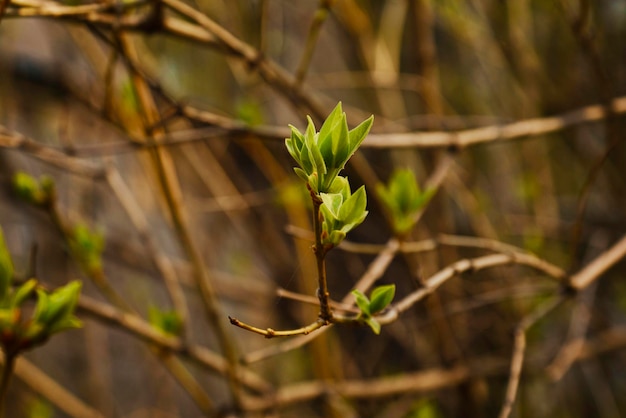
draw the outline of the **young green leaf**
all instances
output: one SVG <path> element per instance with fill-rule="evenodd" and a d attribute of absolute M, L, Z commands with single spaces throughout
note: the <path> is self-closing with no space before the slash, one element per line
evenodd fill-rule
<path fill-rule="evenodd" d="M 365 319 L 364 317 L 364 322 L 369 326 L 376 335 L 379 335 L 381 330 L 381 326 L 380 324 L 375 318 L 371 317 L 366 317 Z"/>
<path fill-rule="evenodd" d="M 10 306 L 14 308 L 18 307 L 28 298 L 33 294 L 38 283 L 36 279 L 30 279 L 19 287 L 12 295 L 10 301 Z"/>
<path fill-rule="evenodd" d="M 50 302 L 48 321 L 51 323 L 56 322 L 62 319 L 71 317 L 76 307 L 82 286 L 82 282 L 78 281 L 73 281 L 55 290 L 51 293 L 49 298 Z"/>
<path fill-rule="evenodd" d="M 370 317 L 370 302 L 366 295 L 357 289 L 353 289 L 351 293 L 355 297 L 355 301 L 357 305 L 361 311 L 362 316 L 366 317 Z"/>
<path fill-rule="evenodd" d="M 365 209 L 367 204 L 367 199 L 364 186 L 361 186 L 355 193 L 348 197 L 342 205 L 338 213 L 338 218 L 346 224 L 351 225 L 350 230 L 362 223 L 368 213 Z"/>
<path fill-rule="evenodd" d="M 395 285 L 391 284 L 377 287 L 373 290 L 370 296 L 370 311 L 372 315 L 376 314 L 384 309 L 390 304 L 394 297 L 395 293 Z"/>
<path fill-rule="evenodd" d="M 352 153 L 357 149 L 368 134 L 373 124 L 374 117 L 372 115 L 367 119 L 360 124 L 349 132 L 349 137 L 350 145 L 352 149 Z"/>

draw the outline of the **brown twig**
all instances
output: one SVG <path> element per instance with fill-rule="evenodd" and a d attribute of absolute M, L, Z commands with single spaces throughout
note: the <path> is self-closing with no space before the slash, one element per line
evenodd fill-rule
<path fill-rule="evenodd" d="M 0 126 L 0 147 L 25 152 L 40 160 L 53 166 L 74 174 L 94 178 L 103 178 L 105 173 L 104 168 L 84 160 L 66 155 L 66 154 L 53 148 L 43 145 L 39 142 L 17 132 L 12 131 L 1 125 Z"/>
<path fill-rule="evenodd" d="M 73 418 L 104 418 L 101 414 L 68 391 L 57 382 L 27 360 L 23 358 L 18 358 L 15 364 L 15 376 L 21 380 L 33 390 L 48 400 L 58 408 Z M 5 362 L 4 356 L 2 356 L 2 362 Z"/>
<path fill-rule="evenodd" d="M 626 234 L 616 243 L 610 248 L 597 257 L 570 278 L 569 283 L 572 288 L 576 290 L 580 290 L 585 288 L 598 279 L 610 268 L 616 263 L 626 256 Z"/>
<path fill-rule="evenodd" d="M 514 346 L 513 353 L 511 361 L 509 377 L 503 405 L 498 416 L 500 418 L 508 418 L 510 414 L 515 401 L 518 387 L 521 377 L 522 368 L 526 349 L 526 331 L 538 321 L 559 305 L 564 300 L 564 296 L 557 296 L 548 301 L 523 318 L 515 329 Z"/>
<path fill-rule="evenodd" d="M 549 378 L 554 381 L 560 380 L 568 371 L 574 362 L 585 343 L 585 337 L 591 318 L 591 305 L 594 298 L 597 287 L 597 281 L 578 294 L 578 299 L 571 315 L 567 341 L 555 356 L 551 364 L 546 367 L 546 372 Z"/>
<path fill-rule="evenodd" d="M 237 359 L 233 342 L 223 323 L 220 305 L 202 255 L 192 236 L 188 216 L 183 206 L 181 189 L 171 156 L 167 150 L 161 147 L 153 147 L 151 154 L 153 164 L 179 239 L 193 266 L 194 277 L 203 302 L 206 317 L 217 333 L 222 351 L 230 366 L 226 371 L 226 375 L 235 404 L 240 402 L 240 392 L 239 383 L 236 377 L 238 368 Z M 160 120 L 160 115 L 155 100 L 145 79 L 140 74 L 134 73 L 130 76 L 142 106 L 143 116 L 148 126 L 156 126 Z M 126 37 L 119 37 L 120 55 L 129 57 L 131 62 L 138 62 L 138 55 L 132 42 Z M 146 135 L 146 142 L 150 143 L 154 137 L 159 137 L 164 129 L 155 129 Z"/>
<path fill-rule="evenodd" d="M 184 330 L 188 322 L 189 314 L 183 289 L 175 271 L 172 262 L 158 250 L 158 246 L 150 233 L 149 223 L 134 196 L 125 183 L 116 169 L 110 166 L 107 171 L 107 181 L 109 186 L 128 215 L 139 235 L 142 242 L 162 276 L 176 312 L 181 321 Z"/>
<path fill-rule="evenodd" d="M 320 318 L 314 322 L 306 326 L 295 329 L 287 330 L 275 330 L 271 328 L 262 329 L 245 323 L 235 318 L 229 316 L 230 323 L 233 325 L 251 332 L 265 336 L 266 338 L 283 337 L 302 335 L 307 335 L 331 323 Z"/>
<path fill-rule="evenodd" d="M 317 10 L 316 10 L 308 32 L 307 38 L 300 61 L 295 73 L 295 86 L 301 86 L 305 78 L 310 65 L 317 41 L 321 32 L 321 28 L 329 13 L 335 0 L 320 0 Z"/>
<path fill-rule="evenodd" d="M 526 265 L 544 273 L 548 275 L 555 273 L 551 267 L 545 265 L 542 261 L 533 256 L 521 254 L 508 255 L 506 254 L 493 254 L 471 259 L 465 259 L 459 260 L 441 270 L 426 280 L 423 287 L 406 296 L 398 302 L 394 304 L 385 318 L 381 318 L 381 323 L 386 323 L 395 320 L 398 314 L 405 311 L 431 293 L 448 280 L 464 272 L 476 272 L 488 268 L 504 265 Z"/>
<path fill-rule="evenodd" d="M 79 313 L 89 316 L 97 320 L 122 330 L 162 350 L 170 351 L 190 360 L 202 367 L 221 375 L 226 374 L 229 366 L 224 358 L 204 347 L 186 343 L 178 337 L 166 335 L 158 331 L 147 322 L 135 314 L 124 312 L 114 307 L 97 301 L 82 294 L 77 308 Z M 249 370 L 241 367 L 237 377 L 244 384 L 252 390 L 263 393 L 271 390 L 271 385 Z"/>

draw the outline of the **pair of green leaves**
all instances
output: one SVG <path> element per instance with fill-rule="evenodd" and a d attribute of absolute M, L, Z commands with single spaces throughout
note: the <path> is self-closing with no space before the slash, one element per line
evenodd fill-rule
<path fill-rule="evenodd" d="M 43 343 L 52 335 L 64 330 L 81 327 L 81 321 L 73 314 L 77 303 L 82 285 L 78 280 L 50 292 L 39 287 L 36 279 L 30 279 L 14 290 L 10 289 L 14 273 L 11 255 L 6 246 L 2 229 L 0 229 L 0 343 L 5 351 L 14 354 Z M 22 306 L 28 300 L 36 294 L 37 299 L 32 317 L 24 321 L 22 319 L 23 313 Z"/>
<path fill-rule="evenodd" d="M 50 293 L 40 288 L 36 288 L 37 300 L 33 320 L 30 325 L 39 325 L 40 329 L 35 329 L 34 342 L 44 341 L 53 334 L 69 329 L 82 327 L 82 323 L 74 314 L 82 286 L 81 281 L 72 281 Z"/>
<path fill-rule="evenodd" d="M 308 124 L 304 134 L 291 124 L 291 135 L 285 142 L 288 151 L 299 165 L 295 170 L 296 174 L 306 182 L 311 190 L 316 194 L 329 192 L 334 181 L 349 159 L 354 153 L 367 135 L 373 123 L 373 115 L 351 130 L 348 129 L 346 117 L 340 101 L 324 122 L 318 133 L 311 118 L 307 116 Z"/>
<path fill-rule="evenodd" d="M 347 233 L 363 222 L 368 213 L 366 209 L 367 200 L 364 186 L 362 186 L 353 194 L 351 193 L 350 186 L 346 178 L 338 176 L 336 177 L 331 189 L 334 193 L 321 193 L 320 196 L 322 203 L 320 210 L 322 217 L 322 245 L 332 247 L 337 246 L 345 237 Z"/>
<path fill-rule="evenodd" d="M 52 335 L 68 329 L 81 327 L 83 323 L 73 314 L 81 291 L 82 283 L 78 281 L 71 282 L 50 292 L 39 287 L 36 279 L 30 279 L 5 297 L 0 303 L 0 343 L 5 351 L 14 354 L 30 349 L 47 341 Z M 26 320 L 22 319 L 23 314 L 22 305 L 36 293 L 37 299 L 32 317 Z"/>
<path fill-rule="evenodd" d="M 417 220 L 417 216 L 420 211 L 430 200 L 434 194 L 435 189 L 421 190 L 412 171 L 407 169 L 401 169 L 394 172 L 391 177 L 387 186 L 380 184 L 377 187 L 377 192 L 381 200 L 384 204 L 391 217 L 393 230 L 396 234 L 401 236 L 407 234 L 414 226 Z"/>
<path fill-rule="evenodd" d="M 385 309 L 392 301 L 395 295 L 395 285 L 385 285 L 377 287 L 372 291 L 369 298 L 360 291 L 356 289 L 351 292 L 354 295 L 356 303 L 360 310 L 359 320 L 365 322 L 372 330 L 375 334 L 379 334 L 381 329 L 381 324 L 375 319 L 374 315 Z"/>

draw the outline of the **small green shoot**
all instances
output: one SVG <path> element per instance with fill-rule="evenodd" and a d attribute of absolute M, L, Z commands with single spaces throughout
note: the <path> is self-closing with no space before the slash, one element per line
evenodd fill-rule
<path fill-rule="evenodd" d="M 381 325 L 374 316 L 388 307 L 395 295 L 395 285 L 391 284 L 377 287 L 372 291 L 369 298 L 362 292 L 356 289 L 351 292 L 355 296 L 355 301 L 360 310 L 359 319 L 368 325 L 377 336 L 381 329 Z"/>
<path fill-rule="evenodd" d="M 311 118 L 307 116 L 308 124 L 304 134 L 291 124 L 291 135 L 285 142 L 288 151 L 297 163 L 299 167 L 294 168 L 295 173 L 306 182 L 310 190 L 316 194 L 329 192 L 334 181 L 349 159 L 355 152 L 367 135 L 373 123 L 373 115 L 351 130 L 348 130 L 346 115 L 342 109 L 340 101 L 326 119 L 318 133 Z"/>
<path fill-rule="evenodd" d="M 363 222 L 368 213 L 366 209 L 367 200 L 364 186 L 362 186 L 352 195 L 349 184 L 346 178 L 341 177 L 337 177 L 333 184 L 333 189 L 339 189 L 334 193 L 322 193 L 320 196 L 323 203 L 320 207 L 322 218 L 322 243 L 328 247 L 333 247 L 338 245 L 345 237 L 347 233 Z"/>

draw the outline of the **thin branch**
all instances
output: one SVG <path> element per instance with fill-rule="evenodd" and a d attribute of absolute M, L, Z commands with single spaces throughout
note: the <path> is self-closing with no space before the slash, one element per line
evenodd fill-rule
<path fill-rule="evenodd" d="M 226 373 L 229 366 L 224 358 L 204 347 L 184 343 L 180 338 L 163 334 L 154 328 L 146 321 L 134 314 L 124 312 L 112 306 L 97 301 L 81 294 L 77 309 L 79 313 L 89 316 L 110 326 L 117 328 L 161 349 L 173 352 L 194 362 L 204 368 L 222 375 Z M 246 368 L 240 367 L 237 378 L 244 384 L 255 391 L 263 393 L 271 390 L 271 386 L 257 375 Z"/>
<path fill-rule="evenodd" d="M 278 92 L 286 97 L 297 107 L 303 107 L 311 112 L 314 118 L 321 120 L 326 114 L 321 105 L 316 102 L 310 95 L 303 92 L 292 77 L 282 68 L 272 61 L 262 56 L 260 52 L 251 46 L 240 40 L 227 30 L 204 14 L 190 6 L 178 0 L 163 0 L 163 3 L 176 12 L 194 21 L 206 31 L 215 37 L 225 50 L 233 55 L 242 59 L 252 68 L 254 68 L 265 81 Z"/>
<path fill-rule="evenodd" d="M 421 288 L 406 296 L 401 300 L 393 305 L 385 317 L 380 320 L 381 323 L 387 323 L 395 320 L 398 314 L 407 310 L 415 304 L 433 292 L 448 280 L 464 272 L 476 272 L 488 268 L 505 265 L 525 265 L 531 267 L 548 275 L 555 273 L 550 265 L 546 266 L 543 261 L 533 256 L 522 254 L 493 254 L 471 259 L 465 259 L 459 260 L 436 273 L 425 281 L 424 287 Z"/>
<path fill-rule="evenodd" d="M 520 380 L 526 347 L 526 331 L 538 321 L 559 305 L 564 300 L 564 296 L 560 295 L 548 301 L 523 318 L 516 328 L 515 333 L 513 354 L 511 361 L 509 377 L 504 402 L 498 417 L 501 418 L 508 418 L 510 414 L 515 401 Z"/>
<path fill-rule="evenodd" d="M 502 360 L 490 358 L 484 358 L 468 366 L 458 366 L 450 368 L 435 368 L 412 372 L 405 371 L 400 374 L 370 379 L 360 379 L 337 381 L 314 381 L 297 383 L 282 388 L 270 396 L 263 398 L 248 398 L 244 408 L 249 411 L 258 411 L 283 407 L 317 398 L 332 393 L 351 399 L 373 399 L 409 393 L 420 393 L 431 392 L 445 388 L 453 387 L 472 378 L 491 376 L 500 374 L 506 370 L 506 363 Z"/>
<path fill-rule="evenodd" d="M 591 262 L 577 273 L 571 276 L 571 278 L 569 282 L 571 287 L 576 290 L 580 290 L 585 288 L 598 279 L 610 268 L 619 261 L 626 256 L 626 234 L 616 243 L 610 248 L 597 257 Z"/>
<path fill-rule="evenodd" d="M 421 148 L 436 147 L 457 147 L 461 148 L 483 143 L 504 141 L 548 134 L 560 131 L 577 125 L 604 120 L 608 115 L 603 105 L 591 105 L 551 117 L 527 119 L 500 125 L 494 125 L 454 132 L 433 132 L 374 134 L 368 136 L 363 142 L 362 147 L 388 148 L 405 147 L 417 147 Z M 611 109 L 614 114 L 626 114 L 626 97 L 622 96 L 611 101 Z"/>
<path fill-rule="evenodd" d="M 561 348 L 550 365 L 546 366 L 546 372 L 549 378 L 554 381 L 560 380 L 572 366 L 583 346 L 585 342 L 585 337 L 591 318 L 591 306 L 596 293 L 597 286 L 597 282 L 594 283 L 579 293 L 577 301 L 571 315 L 567 339 L 567 341 Z"/>
<path fill-rule="evenodd" d="M 265 336 L 267 338 L 282 337 L 302 335 L 307 335 L 320 328 L 330 324 L 330 322 L 319 318 L 314 322 L 306 326 L 300 328 L 289 330 L 275 330 L 271 328 L 262 329 L 245 323 L 235 318 L 228 316 L 231 324 L 251 332 Z"/>
<path fill-rule="evenodd" d="M 181 245 L 187 254 L 193 267 L 194 277 L 203 302 L 206 317 L 217 333 L 221 349 L 229 364 L 226 375 L 234 401 L 238 404 L 240 395 L 239 384 L 236 378 L 238 365 L 233 342 L 222 321 L 221 307 L 210 276 L 202 255 L 192 236 L 188 216 L 183 205 L 181 188 L 172 158 L 166 149 L 159 147 L 151 148 L 152 161 Z M 134 73 L 131 78 L 141 104 L 143 116 L 148 125 L 156 125 L 160 120 L 160 114 L 148 83 L 140 74 Z M 132 62 L 138 62 L 138 56 L 133 43 L 126 37 L 120 37 L 120 54 L 129 57 Z M 164 129 L 156 129 L 146 136 L 146 142 L 151 143 L 154 137 L 159 137 Z"/>
<path fill-rule="evenodd" d="M 183 325 L 184 330 L 188 323 L 189 314 L 183 289 L 177 275 L 171 260 L 160 252 L 157 244 L 150 233 L 149 223 L 141 209 L 132 192 L 130 191 L 117 170 L 111 166 L 107 171 L 107 181 L 111 189 L 126 212 L 135 227 L 144 246 L 152 258 L 154 264 L 158 269 L 164 280 L 175 310 Z"/>
<path fill-rule="evenodd" d="M 393 239 L 388 242 L 387 248 L 381 252 L 369 265 L 367 269 L 356 284 L 354 288 L 364 291 L 372 285 L 376 280 L 382 276 L 395 256 L 398 249 L 399 244 L 397 240 Z M 291 351 L 300 347 L 304 346 L 333 325 L 329 324 L 328 326 L 321 329 L 314 334 L 304 335 L 298 336 L 275 346 L 265 348 L 249 353 L 244 356 L 243 361 L 248 364 L 256 362 L 281 354 Z M 339 302 L 342 304 L 354 304 L 353 295 L 349 293 Z"/>
<path fill-rule="evenodd" d="M 456 386 L 469 380 L 501 375 L 506 372 L 511 376 L 512 361 L 491 357 L 477 357 L 470 360 L 469 364 L 456 366 L 451 368 L 434 368 L 412 372 L 404 371 L 400 374 L 369 379 L 333 381 L 306 381 L 285 386 L 265 397 L 247 397 L 243 407 L 249 411 L 257 411 L 283 407 L 308 401 L 329 393 L 338 394 L 347 398 L 357 398 L 372 399 L 410 393 L 426 393 Z M 583 361 L 610 351 L 619 350 L 626 346 L 626 327 L 614 327 L 601 334 L 594 339 L 586 341 L 575 361 Z M 528 329 L 560 304 L 565 299 L 557 297 L 540 306 L 523 320 L 517 327 Z M 543 363 L 533 356 L 527 362 L 534 367 L 544 370 Z M 515 364 L 516 370 L 524 364 Z M 524 349 L 526 341 L 524 337 L 523 343 Z M 523 345 L 518 341 L 518 348 Z"/>
<path fill-rule="evenodd" d="M 24 152 L 31 155 L 36 158 L 53 166 L 77 175 L 95 178 L 103 178 L 105 174 L 104 168 L 84 160 L 70 156 L 53 148 L 44 145 L 20 133 L 10 130 L 0 124 L 0 148 L 12 149 Z"/>
<path fill-rule="evenodd" d="M 58 408 L 71 417 L 76 418 L 104 418 L 101 414 L 68 391 L 57 382 L 27 360 L 23 358 L 17 358 L 15 366 L 15 374 L 17 378 L 21 380 L 32 389 L 48 400 Z M 0 359 L 4 363 L 4 355 Z"/>
<path fill-rule="evenodd" d="M 321 30 L 323 24 L 327 18 L 330 10 L 335 0 L 320 0 L 319 5 L 315 13 L 308 32 L 307 38 L 300 61 L 295 74 L 295 82 L 297 86 L 302 85 L 306 76 Z"/>
<path fill-rule="evenodd" d="M 278 297 L 284 298 L 312 305 L 319 306 L 319 299 L 315 297 L 293 292 L 287 290 L 279 287 L 276 291 Z M 334 309 L 340 310 L 353 313 L 359 313 L 360 311 L 351 304 L 347 304 L 330 300 L 329 302 L 331 307 Z"/>

